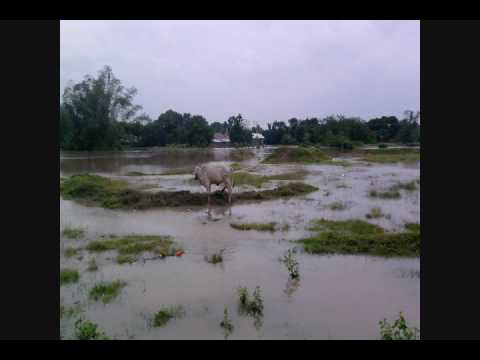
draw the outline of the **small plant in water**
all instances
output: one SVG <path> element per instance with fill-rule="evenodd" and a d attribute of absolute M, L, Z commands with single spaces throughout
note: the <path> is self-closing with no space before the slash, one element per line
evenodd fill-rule
<path fill-rule="evenodd" d="M 415 328 L 409 328 L 401 311 L 398 318 L 398 319 L 396 319 L 392 325 L 385 319 L 379 322 L 380 327 L 381 339 L 384 340 L 419 340 L 419 329 Z"/>
<path fill-rule="evenodd" d="M 77 270 L 71 269 L 64 269 L 60 271 L 60 283 L 61 285 L 73 283 L 78 282 L 79 278 L 79 273 Z"/>
<path fill-rule="evenodd" d="M 152 321 L 152 325 L 155 327 L 162 327 L 166 325 L 172 318 L 177 318 L 182 317 L 184 313 L 183 308 L 182 306 L 178 305 L 179 306 L 166 307 L 162 307 L 154 316 Z"/>
<path fill-rule="evenodd" d="M 252 315 L 263 315 L 263 308 L 264 310 L 263 300 L 261 296 L 261 291 L 259 286 L 257 286 L 254 291 L 252 297 L 250 295 L 247 288 L 243 287 L 239 287 L 238 291 L 240 303 L 240 310 Z"/>
<path fill-rule="evenodd" d="M 89 261 L 88 265 L 89 263 L 87 270 L 90 271 L 96 271 L 98 270 L 98 266 L 96 262 L 95 258 L 93 258 Z"/>
<path fill-rule="evenodd" d="M 299 263 L 298 262 L 295 258 L 293 251 L 290 248 L 286 253 L 283 258 L 283 262 L 284 262 L 289 272 L 291 278 L 294 279 L 299 277 L 300 276 L 298 268 Z"/>
<path fill-rule="evenodd" d="M 98 330 L 98 325 L 94 323 L 89 321 L 85 321 L 82 319 L 78 319 L 75 323 L 75 335 L 78 340 L 110 340 L 104 333 Z"/>
<path fill-rule="evenodd" d="M 62 233 L 66 238 L 73 239 L 77 239 L 83 236 L 84 236 L 85 231 L 83 229 L 79 228 L 75 228 L 65 227 Z"/>
<path fill-rule="evenodd" d="M 117 297 L 121 290 L 127 283 L 120 280 L 110 282 L 102 282 L 97 284 L 91 289 L 89 293 L 89 297 L 94 300 L 102 300 L 102 302 L 106 304 L 116 297 Z"/>
<path fill-rule="evenodd" d="M 220 322 L 220 326 L 225 330 L 225 337 L 227 338 L 229 334 L 231 334 L 233 330 L 234 327 L 231 321 L 228 316 L 228 311 L 226 307 L 224 310 L 224 316 L 223 321 Z"/>
<path fill-rule="evenodd" d="M 383 217 L 385 216 L 382 211 L 381 208 L 375 207 L 376 208 L 372 208 L 370 213 L 366 214 L 366 218 L 370 219 L 374 219 Z"/>
<path fill-rule="evenodd" d="M 74 256 L 78 254 L 79 250 L 80 249 L 70 247 L 66 249 L 65 249 L 64 253 L 65 257 L 69 258 Z"/>
<path fill-rule="evenodd" d="M 219 253 L 215 253 L 211 256 L 210 257 L 206 257 L 206 261 L 210 263 L 215 264 L 223 262 L 223 258 L 222 253 L 223 255 L 224 250 L 220 250 Z"/>

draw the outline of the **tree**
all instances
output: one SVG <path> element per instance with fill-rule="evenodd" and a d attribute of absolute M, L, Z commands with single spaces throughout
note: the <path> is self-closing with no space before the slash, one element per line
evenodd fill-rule
<path fill-rule="evenodd" d="M 125 88 L 115 76 L 109 66 L 105 66 L 98 74 L 97 78 L 87 75 L 80 83 L 68 85 L 65 89 L 62 100 L 61 109 L 61 128 L 63 132 L 71 126 L 71 133 L 65 135 L 61 142 L 66 149 L 77 150 L 107 150 L 121 147 L 121 128 L 118 124 L 119 121 L 129 121 L 142 107 L 133 104 L 133 99 L 137 92 L 135 88 Z"/>
<path fill-rule="evenodd" d="M 233 116 L 229 118 L 227 122 L 229 126 L 230 130 L 229 131 L 230 141 L 235 144 L 249 144 L 252 139 L 252 135 L 251 131 L 247 128 L 246 124 L 246 120 L 243 118 L 241 114 L 236 115 L 238 116 Z"/>

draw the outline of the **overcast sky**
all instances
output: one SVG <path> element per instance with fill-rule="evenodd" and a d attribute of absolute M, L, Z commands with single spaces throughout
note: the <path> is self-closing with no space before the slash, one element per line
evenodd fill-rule
<path fill-rule="evenodd" d="M 60 85 L 62 93 L 67 80 L 79 81 L 87 74 L 95 75 L 105 65 L 110 65 L 114 73 L 126 87 L 135 86 L 138 90 L 136 101 L 152 119 L 170 108 L 178 112 L 204 115 L 209 122 L 226 120 L 230 116 L 240 113 L 253 124 L 257 123 L 263 126 L 268 122 L 292 118 L 323 117 L 332 114 L 361 117 L 365 119 L 383 115 L 401 116 L 405 109 L 420 110 L 420 21 L 61 21 Z"/>

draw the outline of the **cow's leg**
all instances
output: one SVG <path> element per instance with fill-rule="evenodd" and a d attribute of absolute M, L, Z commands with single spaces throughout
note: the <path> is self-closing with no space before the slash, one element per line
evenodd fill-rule
<path fill-rule="evenodd" d="M 211 190 L 211 186 L 210 182 L 207 186 L 207 192 L 208 206 L 210 206 L 210 198 Z"/>
<path fill-rule="evenodd" d="M 232 186 L 230 181 L 228 179 L 226 182 L 226 186 L 228 189 L 228 200 L 229 204 L 231 204 L 232 190 Z"/>

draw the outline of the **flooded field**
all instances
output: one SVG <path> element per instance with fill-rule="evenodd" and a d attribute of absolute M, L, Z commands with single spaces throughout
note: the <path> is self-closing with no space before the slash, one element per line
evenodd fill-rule
<path fill-rule="evenodd" d="M 235 163 L 244 171 L 267 176 L 303 170 L 307 173 L 302 181 L 320 189 L 303 196 L 264 201 L 210 207 L 188 206 L 139 210 L 114 210 L 82 205 L 75 201 L 60 199 L 60 268 L 78 270 L 79 280 L 61 286 L 61 305 L 72 312 L 61 317 L 61 336 L 73 339 L 77 318 L 93 321 L 110 338 L 123 339 L 379 339 L 379 320 L 393 320 L 399 312 L 403 313 L 409 325 L 420 327 L 420 262 L 418 257 L 387 258 L 361 255 L 322 255 L 303 252 L 302 244 L 294 241 L 310 236 L 309 225 L 315 219 L 347 220 L 357 219 L 378 225 L 388 231 L 401 231 L 406 223 L 420 223 L 420 163 L 379 164 L 362 162 L 347 155 L 342 160 L 349 161 L 352 166 L 322 165 L 264 164 L 260 162 L 273 150 L 267 147 L 259 149 L 162 149 L 143 151 L 92 153 L 62 153 L 60 159 L 60 176 L 64 177 L 87 172 L 126 181 L 131 188 L 147 192 L 188 190 L 192 192 L 206 192 L 192 177 L 192 168 L 199 163 L 217 162 L 229 165 Z M 118 264 L 115 251 L 92 252 L 83 248 L 91 241 L 109 237 L 110 233 L 119 236 L 130 234 L 168 236 L 185 252 L 179 256 L 156 257 L 149 253 L 141 254 L 135 261 Z M 262 317 L 252 317 L 239 311 L 238 287 L 245 287 L 251 292 L 259 286 L 264 307 Z M 125 281 L 118 295 L 106 304 L 88 297 L 92 287 L 102 281 Z M 151 319 L 163 306 L 181 306 L 183 315 L 175 317 L 159 328 L 152 325 Z M 301 278 L 292 280 L 281 258 L 288 249 L 295 249 Z M 408 181 L 417 184 L 414 190 L 399 190 L 399 198 L 371 197 L 371 190 L 382 191 Z M 242 231 L 231 227 L 231 223 L 263 223 L 276 222 L 275 231 Z M 226 308 L 234 329 L 227 335 L 221 325 Z M 290 180 L 272 180 L 262 183 L 261 189 L 271 189 Z M 205 258 L 222 253 L 223 261 L 214 265 Z M 234 192 L 259 189 L 251 185 L 235 186 Z M 69 236 L 65 229 L 82 229 L 83 233 Z M 381 209 L 381 215 L 368 217 L 375 207 Z M 97 269 L 91 270 L 93 260 Z"/>

